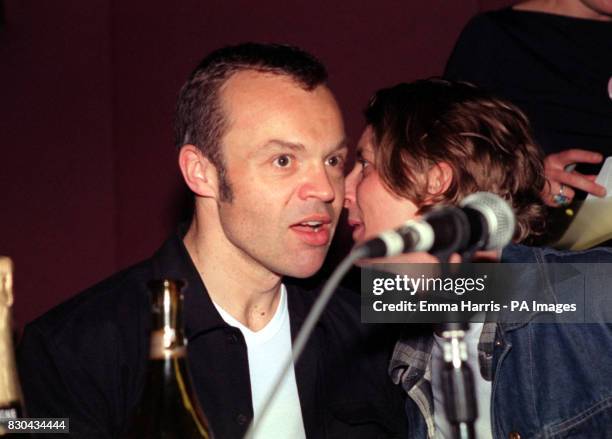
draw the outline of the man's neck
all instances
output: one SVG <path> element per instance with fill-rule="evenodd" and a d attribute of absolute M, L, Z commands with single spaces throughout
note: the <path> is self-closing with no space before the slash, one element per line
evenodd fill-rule
<path fill-rule="evenodd" d="M 201 222 L 194 218 L 183 240 L 187 250 L 199 273 L 213 302 L 222 308 L 239 321 L 253 331 L 257 331 L 266 326 L 273 316 L 278 306 L 282 278 L 261 266 L 242 251 L 234 246 L 227 239 L 220 229 L 209 223 L 205 228 Z"/>

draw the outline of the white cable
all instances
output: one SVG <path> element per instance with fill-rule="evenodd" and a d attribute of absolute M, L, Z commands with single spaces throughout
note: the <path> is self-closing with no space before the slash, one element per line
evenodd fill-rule
<path fill-rule="evenodd" d="M 258 429 L 281 385 L 292 368 L 297 362 L 303 351 L 310 336 L 333 294 L 342 279 L 356 260 L 364 258 L 366 253 L 364 248 L 358 247 L 351 252 L 337 267 L 325 284 L 319 296 L 313 305 L 298 334 L 293 342 L 292 353 L 291 357 L 286 362 L 281 373 L 268 393 L 261 407 L 261 411 L 258 416 L 250 425 L 243 439 L 254 439 Z"/>

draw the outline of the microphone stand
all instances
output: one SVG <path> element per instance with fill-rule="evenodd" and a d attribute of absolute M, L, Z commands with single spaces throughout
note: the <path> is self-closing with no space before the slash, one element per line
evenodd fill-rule
<path fill-rule="evenodd" d="M 455 322 L 457 323 L 442 323 L 437 326 L 437 330 L 443 339 L 443 367 L 440 372 L 440 382 L 443 390 L 444 408 L 447 419 L 452 429 L 452 437 L 460 439 L 475 439 L 475 422 L 478 417 L 473 373 L 468 361 L 468 351 L 464 337 L 470 326 L 469 323 Z M 447 263 L 452 252 L 446 252 L 437 256 L 441 263 Z M 465 252 L 461 257 L 468 256 L 470 260 L 473 252 Z"/>
<path fill-rule="evenodd" d="M 444 366 L 440 372 L 441 382 L 444 394 L 444 405 L 446 416 L 452 428 L 453 437 L 461 439 L 471 439 L 476 437 L 474 426 L 477 416 L 477 408 L 475 394 L 473 373 L 468 363 L 468 354 L 464 336 L 469 327 L 469 323 L 442 323 L 443 353 Z"/>

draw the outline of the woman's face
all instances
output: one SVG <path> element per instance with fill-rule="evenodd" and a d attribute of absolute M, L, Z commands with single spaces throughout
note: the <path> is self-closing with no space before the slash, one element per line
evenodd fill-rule
<path fill-rule="evenodd" d="M 398 197 L 390 192 L 384 185 L 376 169 L 373 139 L 371 127 L 367 127 L 359 140 L 357 151 L 357 160 L 353 169 L 345 180 L 345 206 L 348 210 L 348 217 L 349 225 L 353 227 L 353 238 L 356 243 L 360 243 L 374 237 L 385 230 L 392 229 L 415 217 L 418 209 L 411 201 Z"/>

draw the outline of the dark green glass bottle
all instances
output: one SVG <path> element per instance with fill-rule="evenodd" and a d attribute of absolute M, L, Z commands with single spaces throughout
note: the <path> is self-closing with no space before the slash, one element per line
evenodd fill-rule
<path fill-rule="evenodd" d="M 186 342 L 183 330 L 182 308 L 183 300 L 181 290 L 183 283 L 177 280 L 164 279 L 150 282 L 153 322 L 151 336 L 149 363 L 144 391 L 127 434 L 127 438 L 140 439 L 210 439 L 214 437 L 194 392 L 187 363 L 186 350 Z"/>
<path fill-rule="evenodd" d="M 12 335 L 11 310 L 13 302 L 13 265 L 11 259 L 0 255 L 0 436 L 12 436 L 6 426 L 7 421 L 15 420 L 24 416 L 23 404 L 20 386 L 15 362 Z"/>

